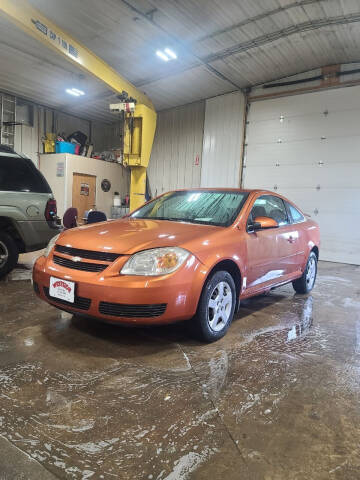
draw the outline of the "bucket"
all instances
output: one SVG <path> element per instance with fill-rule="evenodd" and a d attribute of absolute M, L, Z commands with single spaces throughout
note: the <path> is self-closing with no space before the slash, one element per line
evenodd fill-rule
<path fill-rule="evenodd" d="M 57 141 L 56 144 L 56 153 L 65 153 L 74 154 L 76 145 L 72 143 L 68 142 L 61 142 Z"/>

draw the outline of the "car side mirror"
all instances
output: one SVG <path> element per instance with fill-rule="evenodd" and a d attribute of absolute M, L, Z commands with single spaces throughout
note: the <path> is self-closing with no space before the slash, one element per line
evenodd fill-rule
<path fill-rule="evenodd" d="M 272 218 L 268 217 L 260 216 L 261 217 L 256 217 L 253 224 L 253 229 L 254 231 L 272 228 L 275 228 L 279 226 L 278 222 Z"/>

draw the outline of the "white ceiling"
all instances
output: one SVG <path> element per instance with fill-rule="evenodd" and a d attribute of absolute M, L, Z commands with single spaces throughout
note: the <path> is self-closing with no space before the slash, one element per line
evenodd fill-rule
<path fill-rule="evenodd" d="M 146 92 L 159 110 L 274 80 L 329 64 L 360 61 L 360 0 L 60 0 L 30 0 L 31 4 L 107 62 L 140 89 Z M 109 120 L 107 88 L 89 77 L 79 78 L 79 72 L 75 67 L 24 35 L 13 26 L 0 23 L 0 88 L 38 100 L 40 94 L 46 104 L 93 118 Z M 86 99 L 68 99 L 63 89 L 70 81 L 82 83 L 86 88 Z M 178 60 L 166 63 L 156 57 L 155 50 L 169 46 L 178 53 Z"/>

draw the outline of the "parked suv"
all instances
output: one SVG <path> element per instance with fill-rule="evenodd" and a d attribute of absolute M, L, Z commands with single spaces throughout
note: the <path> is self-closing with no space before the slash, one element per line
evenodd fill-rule
<path fill-rule="evenodd" d="M 4 276 L 16 266 L 18 259 L 19 253 L 35 251 L 44 248 L 52 237 L 60 232 L 56 222 L 57 218 L 56 201 L 46 180 L 30 159 L 22 155 L 16 153 L 8 146 L 0 145 L 0 277 Z"/>

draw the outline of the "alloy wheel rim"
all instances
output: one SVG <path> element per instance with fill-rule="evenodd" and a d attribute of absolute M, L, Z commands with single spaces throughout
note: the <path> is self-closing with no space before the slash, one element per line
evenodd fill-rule
<path fill-rule="evenodd" d="M 8 260 L 9 254 L 8 250 L 5 244 L 1 241 L 0 242 L 0 268 L 1 268 L 6 264 Z"/>
<path fill-rule="evenodd" d="M 222 281 L 217 284 L 213 289 L 209 298 L 208 307 L 208 323 L 210 327 L 213 331 L 218 332 L 222 330 L 227 324 L 229 320 L 231 314 L 232 306 L 232 292 L 230 286 L 226 281 Z"/>
<path fill-rule="evenodd" d="M 313 285 L 315 280 L 316 272 L 316 263 L 314 257 L 310 258 L 307 268 L 306 277 L 306 283 L 309 288 L 311 288 Z"/>

